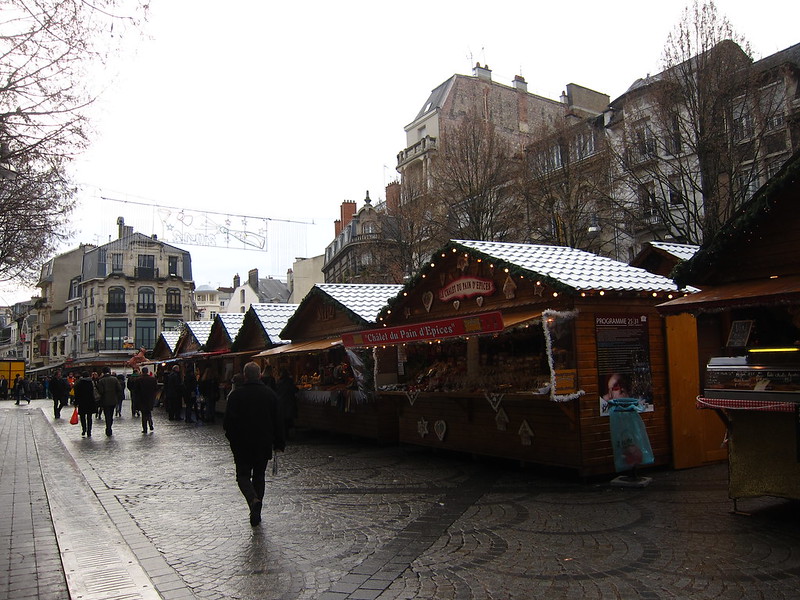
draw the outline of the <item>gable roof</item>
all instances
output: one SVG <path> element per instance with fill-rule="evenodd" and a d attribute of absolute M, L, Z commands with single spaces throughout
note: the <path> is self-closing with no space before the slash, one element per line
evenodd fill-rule
<path fill-rule="evenodd" d="M 259 303 L 251 305 L 251 309 L 257 317 L 269 340 L 273 344 L 279 344 L 286 343 L 290 340 L 284 340 L 280 337 L 280 333 L 299 305 L 297 304 L 275 303 Z"/>
<path fill-rule="evenodd" d="M 565 291 L 576 292 L 602 289 L 607 290 L 633 292 L 673 292 L 677 290 L 675 283 L 670 279 L 607 257 L 569 247 L 514 243 L 461 240 L 452 240 L 446 248 L 459 248 L 477 253 L 487 259 L 504 262 L 512 271 L 522 271 L 529 274 L 534 274 L 545 280 L 553 287 Z"/>
<path fill-rule="evenodd" d="M 161 331 L 160 337 L 171 355 L 174 354 L 178 341 L 180 337 L 180 331 L 174 330 L 169 331 Z"/>
<path fill-rule="evenodd" d="M 212 321 L 188 321 L 184 323 L 185 328 L 195 339 L 201 347 L 205 345 L 208 339 L 213 323 Z"/>
<path fill-rule="evenodd" d="M 393 298 L 403 289 L 403 285 L 397 284 L 316 284 L 315 288 L 335 301 L 345 309 L 353 314 L 366 324 L 375 323 L 382 308 L 386 306 L 389 299 Z"/>

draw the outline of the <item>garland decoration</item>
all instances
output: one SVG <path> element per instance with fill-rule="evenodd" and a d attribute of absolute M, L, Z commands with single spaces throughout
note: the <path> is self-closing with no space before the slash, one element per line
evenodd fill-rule
<path fill-rule="evenodd" d="M 575 393 L 571 394 L 561 395 L 556 394 L 556 376 L 554 364 L 553 347 L 551 331 L 548 324 L 550 320 L 561 319 L 572 319 L 578 314 L 578 310 L 572 311 L 558 311 L 550 309 L 545 309 L 542 314 L 542 325 L 545 339 L 548 364 L 550 372 L 550 395 L 552 401 L 561 402 L 567 402 L 581 397 L 585 394 L 585 390 L 579 390 Z"/>

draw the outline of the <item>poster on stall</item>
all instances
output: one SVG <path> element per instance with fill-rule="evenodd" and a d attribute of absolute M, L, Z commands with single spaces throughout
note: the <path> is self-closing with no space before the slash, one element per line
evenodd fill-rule
<path fill-rule="evenodd" d="M 654 411 L 649 346 L 648 315 L 614 314 L 596 314 L 595 319 L 595 326 L 600 397 L 599 404 L 601 416 L 609 416 L 609 401 L 618 398 L 636 398 L 639 402 L 639 411 L 644 412 Z"/>

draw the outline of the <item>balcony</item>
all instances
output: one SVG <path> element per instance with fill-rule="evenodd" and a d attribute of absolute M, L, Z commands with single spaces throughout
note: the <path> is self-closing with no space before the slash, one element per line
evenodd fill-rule
<path fill-rule="evenodd" d="M 182 314 L 182 306 L 179 304 L 166 304 L 164 310 L 165 314 Z"/>
<path fill-rule="evenodd" d="M 127 307 L 126 303 L 122 302 L 110 302 L 106 304 L 106 313 L 127 313 Z"/>
<path fill-rule="evenodd" d="M 425 153 L 436 149 L 436 138 L 426 136 L 415 144 L 398 153 L 397 158 L 397 169 L 407 164 L 416 158 Z"/>
<path fill-rule="evenodd" d="M 152 314 L 156 313 L 156 303 L 137 303 L 136 308 L 136 313 L 147 313 Z"/>
<path fill-rule="evenodd" d="M 158 278 L 159 272 L 158 268 L 150 267 L 143 267 L 139 266 L 134 269 L 134 277 L 138 279 L 148 279 L 150 280 Z"/>

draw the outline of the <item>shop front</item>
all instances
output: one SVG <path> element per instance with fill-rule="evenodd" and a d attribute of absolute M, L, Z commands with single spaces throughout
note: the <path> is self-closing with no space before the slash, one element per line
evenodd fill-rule
<path fill-rule="evenodd" d="M 484 242 L 452 241 L 379 313 L 378 328 L 341 335 L 345 347 L 371 349 L 376 357 L 375 377 L 381 397 L 395 401 L 398 414 L 398 437 L 401 442 L 570 469 L 583 476 L 605 475 L 615 471 L 609 428 L 608 400 L 622 395 L 638 398 L 657 464 L 669 464 L 671 456 L 663 322 L 654 305 L 678 294 L 672 280 L 618 262 L 570 248 Z"/>
<path fill-rule="evenodd" d="M 293 314 L 280 334 L 282 339 L 290 339 L 291 343 L 270 348 L 256 355 L 256 360 L 261 360 L 264 370 L 271 372 L 277 378 L 285 370 L 298 386 L 296 426 L 300 427 L 358 436 L 388 443 L 397 441 L 397 422 L 393 402 L 384 401 L 374 393 L 374 361 L 372 351 L 345 349 L 341 341 L 341 335 L 374 326 L 377 313 L 403 287 L 398 285 L 317 284 L 306 296 Z"/>
<path fill-rule="evenodd" d="M 771 180 L 748 201 L 692 259 L 678 266 L 674 274 L 676 282 L 703 286 L 702 292 L 665 303 L 659 307 L 668 322 L 681 319 L 694 321 L 696 333 L 695 365 L 682 363 L 687 370 L 699 370 L 701 382 L 696 398 L 696 410 L 717 416 L 727 428 L 729 472 L 729 494 L 732 499 L 766 495 L 800 500 L 800 256 L 798 252 L 796 232 L 800 222 L 800 153 L 796 153 Z M 682 361 L 687 347 L 670 349 L 676 363 Z"/>

